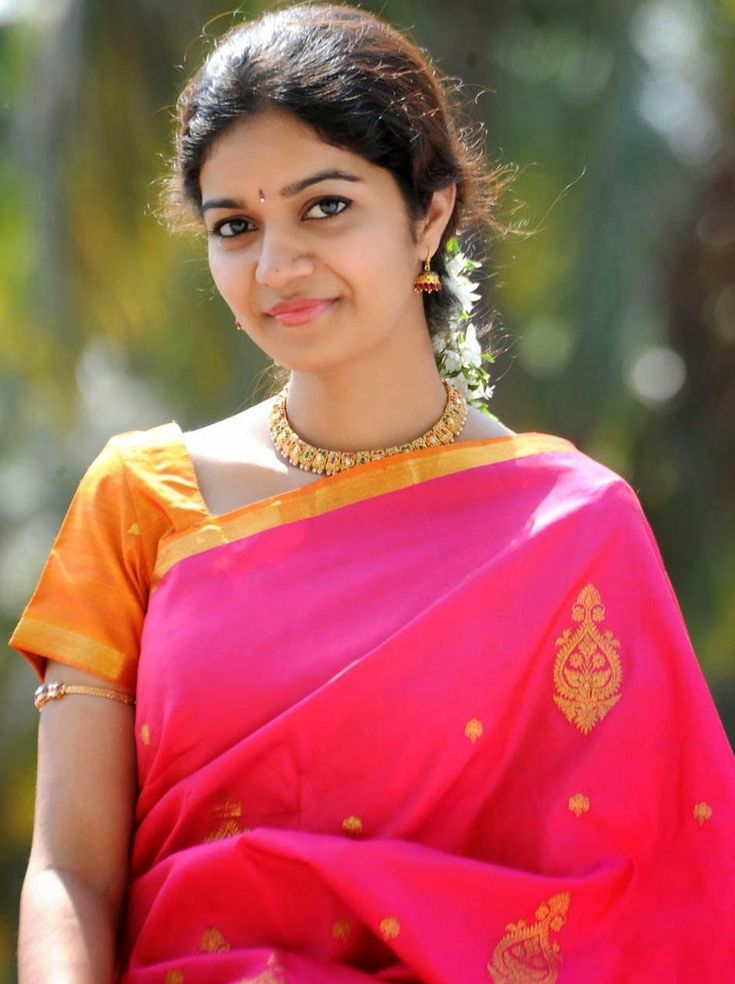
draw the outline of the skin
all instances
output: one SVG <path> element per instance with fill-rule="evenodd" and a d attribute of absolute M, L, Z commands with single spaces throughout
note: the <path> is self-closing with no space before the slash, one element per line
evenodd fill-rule
<path fill-rule="evenodd" d="M 411 226 L 393 176 L 350 152 L 326 145 L 310 129 L 286 114 L 270 112 L 226 132 L 214 145 L 201 171 L 202 201 L 227 197 L 247 201 L 247 208 L 220 207 L 205 212 L 209 263 L 216 288 L 256 345 L 291 371 L 288 410 L 294 428 L 310 443 L 346 450 L 400 444 L 425 432 L 442 414 L 446 396 L 434 359 L 420 296 L 412 287 L 426 257 L 435 252 L 456 198 L 453 184 L 435 193 L 426 217 Z M 97 984 L 110 980 L 127 878 L 136 786 L 133 708 L 102 698 L 70 695 L 45 707 L 40 718 L 36 804 L 32 847 L 21 899 L 18 970 L 20 984 Z M 233 416 L 184 435 L 205 501 L 214 514 L 320 479 L 281 460 L 273 448 L 268 428 L 269 399 Z M 265 313 L 276 302 L 304 296 L 339 298 L 329 313 L 307 325 L 284 327 Z M 471 408 L 460 440 L 511 435 L 512 431 Z M 279 194 L 282 186 L 335 167 L 360 179 L 354 182 L 331 178 L 286 199 Z M 99 685 L 99 677 L 50 660 L 44 679 Z M 349 209 L 332 199 L 351 199 Z M 219 237 L 214 230 L 227 219 Z"/>
<path fill-rule="evenodd" d="M 96 984 L 111 980 L 115 946 L 128 872 L 128 857 L 136 792 L 136 762 L 133 736 L 134 708 L 102 698 L 71 695 L 45 706 L 39 721 L 37 782 L 33 836 L 29 862 L 21 894 L 18 954 L 18 979 L 21 984 Z M 54 661 L 49 661 L 44 679 L 100 686 L 100 678 Z"/>
<path fill-rule="evenodd" d="M 348 151 L 324 143 L 307 125 L 282 111 L 269 111 L 227 130 L 212 147 L 199 175 L 203 204 L 228 199 L 243 202 L 245 207 L 217 207 L 204 211 L 210 271 L 218 291 L 254 343 L 278 363 L 291 369 L 287 413 L 294 429 L 309 443 L 346 451 L 405 443 L 429 429 L 442 414 L 446 398 L 431 346 L 421 297 L 412 287 L 425 259 L 435 253 L 454 206 L 456 189 L 453 184 L 436 192 L 425 217 L 412 224 L 393 174 Z M 205 501 L 214 514 L 318 479 L 281 460 L 273 449 L 267 425 L 271 398 L 242 413 L 185 435 Z M 283 326 L 266 313 L 275 303 L 301 297 L 338 297 L 338 303 L 326 314 L 303 326 Z M 471 407 L 460 440 L 510 435 L 514 432 Z M 327 179 L 285 199 L 279 191 L 295 181 L 334 168 L 361 180 Z"/>

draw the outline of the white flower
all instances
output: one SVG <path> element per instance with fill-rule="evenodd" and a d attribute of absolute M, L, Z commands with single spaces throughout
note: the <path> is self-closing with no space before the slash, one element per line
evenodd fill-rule
<path fill-rule="evenodd" d="M 462 360 L 459 353 L 451 349 L 447 349 L 444 355 L 444 362 L 445 370 L 450 373 L 454 372 L 462 368 Z"/>
<path fill-rule="evenodd" d="M 453 276 L 448 279 L 447 286 L 454 294 L 458 299 L 462 311 L 469 314 L 481 295 L 476 288 L 477 285 L 468 278 L 464 276 Z"/>
<path fill-rule="evenodd" d="M 473 395 L 470 389 L 468 379 L 461 373 L 458 377 L 450 379 L 452 384 L 465 398 L 469 398 Z"/>
<path fill-rule="evenodd" d="M 460 304 L 462 311 L 469 314 L 477 300 L 479 300 L 481 295 L 477 290 L 477 285 L 468 276 L 478 264 L 474 264 L 460 251 L 449 255 L 446 261 L 446 268 L 447 272 L 446 285 L 456 296 Z"/>
<path fill-rule="evenodd" d="M 445 264 L 448 274 L 451 278 L 455 278 L 461 276 L 467 263 L 467 259 L 463 253 L 460 251 L 450 255 Z"/>
<path fill-rule="evenodd" d="M 476 331 L 473 324 L 469 323 L 466 329 L 465 341 L 459 345 L 459 351 L 463 366 L 464 365 L 482 366 L 482 352 L 481 347 L 476 337 Z"/>
<path fill-rule="evenodd" d="M 489 399 L 492 397 L 494 390 L 494 385 L 485 385 L 481 384 L 474 392 L 475 398 Z"/>
<path fill-rule="evenodd" d="M 461 250 L 459 252 L 450 254 L 445 262 L 445 266 L 450 277 L 465 277 L 481 264 L 468 260 Z"/>
<path fill-rule="evenodd" d="M 435 354 L 439 356 L 446 347 L 448 342 L 447 336 L 445 332 L 440 332 L 432 336 L 432 347 Z"/>

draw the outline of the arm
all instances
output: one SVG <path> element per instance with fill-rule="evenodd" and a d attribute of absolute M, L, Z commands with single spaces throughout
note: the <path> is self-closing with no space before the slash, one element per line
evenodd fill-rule
<path fill-rule="evenodd" d="M 101 984 L 112 979 L 117 935 L 128 872 L 129 848 L 136 793 L 134 730 L 134 708 L 106 698 L 83 695 L 68 695 L 45 706 L 40 714 L 36 803 L 31 853 L 21 895 L 18 960 L 19 984 L 62 984 Z M 47 664 L 45 681 L 100 685 L 100 678 L 51 660 Z"/>

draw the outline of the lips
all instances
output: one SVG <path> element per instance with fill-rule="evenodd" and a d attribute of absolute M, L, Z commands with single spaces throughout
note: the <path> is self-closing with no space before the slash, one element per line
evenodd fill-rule
<path fill-rule="evenodd" d="M 272 316 L 301 312 L 305 312 L 313 308 L 318 307 L 331 302 L 334 298 L 303 298 L 294 301 L 279 303 L 270 308 L 267 313 Z"/>
<path fill-rule="evenodd" d="M 318 318 L 337 303 L 338 298 L 327 298 L 323 299 L 309 298 L 275 305 L 268 313 L 271 317 L 282 325 L 293 326 L 305 324 Z"/>

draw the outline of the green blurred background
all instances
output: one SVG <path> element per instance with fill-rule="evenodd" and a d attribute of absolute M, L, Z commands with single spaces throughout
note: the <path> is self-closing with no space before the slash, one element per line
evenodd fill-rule
<path fill-rule="evenodd" d="M 735 725 L 735 0 L 521 0 L 385 1 L 361 4 L 408 30 L 434 55 L 443 74 L 462 77 L 478 120 L 485 120 L 490 156 L 520 166 L 511 199 L 536 235 L 494 245 L 487 296 L 503 317 L 493 410 L 514 430 L 559 433 L 625 476 L 635 488 L 653 527 L 711 691 L 731 741 Z M 240 332 L 210 281 L 203 242 L 171 237 L 153 215 L 157 179 L 170 152 L 171 117 L 180 86 L 225 28 L 274 4 L 249 2 L 225 11 L 212 0 L 0 0 L 0 455 L 0 627 L 6 641 L 36 581 L 62 517 L 83 471 L 111 434 L 176 419 L 186 430 L 229 415 L 265 396 L 256 381 L 267 363 Z M 13 981 L 17 900 L 31 838 L 37 716 L 31 700 L 36 677 L 5 645 L 0 655 L 0 982 Z"/>

